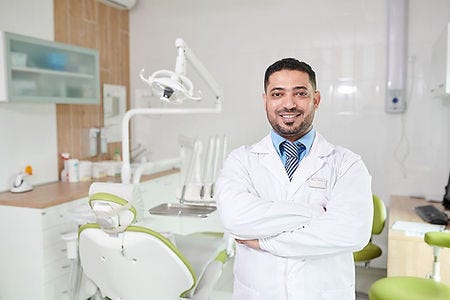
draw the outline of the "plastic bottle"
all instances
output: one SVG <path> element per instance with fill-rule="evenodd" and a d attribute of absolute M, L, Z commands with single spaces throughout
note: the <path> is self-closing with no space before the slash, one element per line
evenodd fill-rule
<path fill-rule="evenodd" d="M 113 161 L 114 160 L 119 162 L 121 161 L 121 157 L 120 153 L 118 149 L 116 149 L 114 153 Z"/>

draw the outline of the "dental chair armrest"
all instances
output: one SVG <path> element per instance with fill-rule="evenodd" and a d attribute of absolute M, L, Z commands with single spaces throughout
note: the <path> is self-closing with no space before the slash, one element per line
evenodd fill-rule
<path fill-rule="evenodd" d="M 217 259 L 209 263 L 202 276 L 198 283 L 192 299 L 195 300 L 208 300 L 211 293 L 219 279 L 222 274 L 223 266 L 225 262 Z M 225 253 L 227 252 L 222 252 Z"/>
<path fill-rule="evenodd" d="M 183 253 L 192 266 L 198 278 L 197 284 L 193 292 L 192 299 L 199 300 L 207 300 L 210 293 L 222 273 L 222 267 L 229 257 L 225 248 L 226 244 L 221 233 L 195 233 L 187 236 L 175 235 L 176 244 L 181 253 Z"/>

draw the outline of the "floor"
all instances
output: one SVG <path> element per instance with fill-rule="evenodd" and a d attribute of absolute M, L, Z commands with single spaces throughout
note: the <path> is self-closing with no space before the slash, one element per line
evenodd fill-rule
<path fill-rule="evenodd" d="M 356 266 L 356 287 L 357 295 L 356 300 L 368 300 L 367 294 L 368 290 L 373 282 L 381 278 L 386 277 L 386 269 L 372 268 L 367 268 Z"/>
<path fill-rule="evenodd" d="M 367 294 L 368 290 L 372 283 L 381 278 L 386 276 L 386 269 L 371 268 L 367 268 L 356 266 L 356 285 L 357 295 L 356 300 L 368 300 Z M 222 275 L 219 281 L 210 297 L 210 300 L 230 300 L 231 298 L 233 287 L 232 261 L 225 265 Z"/>

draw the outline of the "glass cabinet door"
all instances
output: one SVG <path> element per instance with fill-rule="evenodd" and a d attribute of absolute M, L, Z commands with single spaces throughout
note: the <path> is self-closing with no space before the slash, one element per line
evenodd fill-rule
<path fill-rule="evenodd" d="M 94 104 L 100 104 L 99 63 L 98 53 L 96 50 L 43 40 L 5 32 L 6 71 L 8 96 L 8 101 L 15 102 L 40 102 L 63 103 Z"/>

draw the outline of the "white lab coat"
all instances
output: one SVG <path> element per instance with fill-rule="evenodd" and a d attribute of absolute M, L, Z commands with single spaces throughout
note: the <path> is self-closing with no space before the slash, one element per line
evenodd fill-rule
<path fill-rule="evenodd" d="M 259 239 L 261 250 L 256 250 L 237 243 L 234 270 L 235 279 L 233 299 L 246 300 L 271 300 L 284 299 L 307 300 L 346 300 L 355 298 L 355 285 L 354 263 L 352 253 L 364 247 L 370 238 L 373 212 L 371 186 L 371 178 L 360 156 L 346 149 L 329 143 L 317 132 L 309 154 L 303 158 L 293 176 L 292 182 L 288 178 L 284 166 L 272 143 L 270 135 L 252 146 L 244 146 L 235 150 L 228 156 L 217 182 L 217 202 L 219 214 L 224 226 L 232 235 L 244 239 Z"/>

